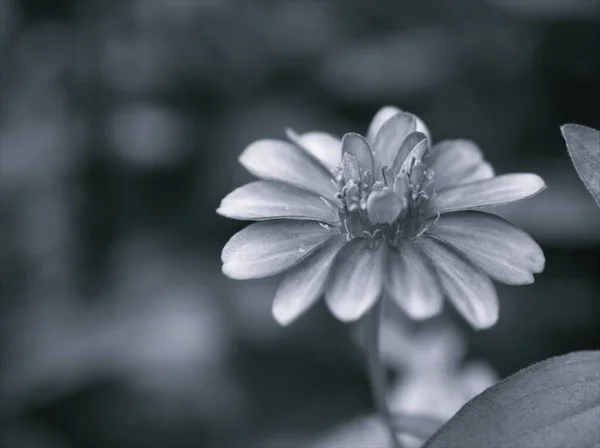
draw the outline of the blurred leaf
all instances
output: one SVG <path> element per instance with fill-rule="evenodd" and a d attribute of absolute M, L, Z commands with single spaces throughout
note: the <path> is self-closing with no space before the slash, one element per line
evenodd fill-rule
<path fill-rule="evenodd" d="M 600 351 L 588 352 L 577 352 L 553 358 L 526 368 L 487 390 L 469 402 L 425 444 L 423 448 L 449 447 L 470 448 L 492 447 L 496 448 L 583 447 L 597 446 L 600 441 L 600 394 Z"/>
<path fill-rule="evenodd" d="M 561 127 L 561 131 L 566 143 L 569 154 L 578 173 L 581 179 L 600 207 L 600 131 L 584 126 L 576 124 L 566 124 Z"/>

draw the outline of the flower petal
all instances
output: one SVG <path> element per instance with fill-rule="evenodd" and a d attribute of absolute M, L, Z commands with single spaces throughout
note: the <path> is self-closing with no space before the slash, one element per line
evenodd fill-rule
<path fill-rule="evenodd" d="M 303 313 L 318 300 L 324 290 L 327 278 L 335 256 L 347 241 L 344 235 L 339 235 L 331 238 L 304 260 L 288 272 L 276 292 L 273 304 L 273 314 L 276 320 L 282 325 L 288 325 Z"/>
<path fill-rule="evenodd" d="M 479 147 L 473 142 L 469 140 L 460 139 L 444 140 L 433 146 L 428 165 L 435 172 L 434 185 L 437 190 L 463 183 L 487 179 L 493 177 L 493 170 L 490 176 L 489 169 L 491 166 L 484 161 L 483 154 Z M 484 164 L 489 168 L 478 172 L 479 167 Z M 487 175 L 487 177 L 479 177 L 483 175 Z"/>
<path fill-rule="evenodd" d="M 383 244 L 377 249 L 369 249 L 369 239 L 356 238 L 345 245 L 339 253 L 335 260 L 331 272 L 330 282 L 326 292 L 326 301 L 332 313 L 340 320 L 346 322 L 355 321 L 366 313 L 378 300 L 382 288 L 383 266 Z"/>
<path fill-rule="evenodd" d="M 523 174 L 506 174 L 489 179 L 450 187 L 441 190 L 429 201 L 427 210 L 430 217 L 438 213 L 444 213 L 482 207 L 505 204 L 529 198 L 542 191 L 546 186 L 542 178 L 534 174 L 527 173 Z"/>
<path fill-rule="evenodd" d="M 525 232 L 504 219 L 492 214 L 474 211 L 465 211 L 445 214 L 429 229 L 428 233 L 441 239 L 465 255 L 491 277 L 506 284 L 517 285 L 534 283 L 533 273 L 539 273 L 543 271 L 545 263 L 545 257 L 539 245 Z"/>
<path fill-rule="evenodd" d="M 384 123 L 388 121 L 391 117 L 401 112 L 401 110 L 394 106 L 385 106 L 380 108 L 373 118 L 368 128 L 367 135 L 367 141 L 372 145 L 374 142 L 376 137 Z"/>
<path fill-rule="evenodd" d="M 342 160 L 342 165 L 341 165 L 344 178 L 346 182 L 352 180 L 356 182 L 356 183 L 360 183 L 361 176 L 359 167 L 358 162 L 355 157 L 351 154 L 347 152 L 343 153 Z"/>
<path fill-rule="evenodd" d="M 374 143 L 376 136 L 383 125 L 387 121 L 393 116 L 403 111 L 394 106 L 384 106 L 376 113 L 369 126 L 366 136 L 368 141 L 371 145 Z M 431 141 L 430 133 L 426 125 L 419 117 L 415 116 L 416 122 L 416 130 L 426 135 L 426 136 Z"/>
<path fill-rule="evenodd" d="M 332 232 L 317 222 L 309 221 L 269 220 L 252 224 L 235 234 L 227 243 L 222 251 L 223 271 L 227 276 L 236 279 L 248 279 L 265 277 L 279 273 L 293 266 L 308 255 L 332 236 Z"/>
<path fill-rule="evenodd" d="M 333 175 L 308 153 L 290 143 L 276 140 L 259 140 L 247 147 L 239 158 L 240 162 L 248 171 L 257 176 L 265 179 L 286 182 L 316 193 L 328 198 L 332 198 L 338 190 L 332 181 Z"/>
<path fill-rule="evenodd" d="M 411 114 L 400 112 L 387 120 L 376 135 L 373 145 L 373 150 L 375 161 L 375 172 L 374 174 L 376 178 L 381 176 L 380 171 L 382 167 L 392 165 L 401 146 L 408 135 L 416 130 L 416 117 Z"/>
<path fill-rule="evenodd" d="M 410 175 L 412 169 L 416 164 L 421 162 L 429 148 L 428 145 L 428 140 L 425 138 L 423 138 L 418 140 L 417 144 L 413 146 L 413 147 L 407 155 L 400 168 L 399 172 L 406 175 Z M 407 139 L 413 139 L 410 135 L 416 134 L 412 132 Z M 418 133 L 415 133 L 424 137 L 424 134 L 416 132 Z"/>
<path fill-rule="evenodd" d="M 305 150 L 325 166 L 328 170 L 332 170 L 341 164 L 341 143 L 340 139 L 330 134 L 323 132 L 310 132 L 299 134 L 289 128 L 285 131 L 289 139 Z"/>
<path fill-rule="evenodd" d="M 493 178 L 495 176 L 495 172 L 493 168 L 489 162 L 483 161 L 474 169 L 465 175 L 465 176 L 460 183 L 463 184 L 485 180 Z"/>
<path fill-rule="evenodd" d="M 247 220 L 261 220 L 278 218 L 315 220 L 335 224 L 339 222 L 339 216 L 333 204 L 329 204 L 320 196 L 292 185 L 274 181 L 256 181 L 238 188 L 225 197 L 216 212 L 229 218 Z"/>
<path fill-rule="evenodd" d="M 459 311 L 472 326 L 478 329 L 488 328 L 494 325 L 498 319 L 499 309 L 498 300 L 495 289 L 489 277 L 447 244 L 431 236 L 425 236 L 417 240 L 418 245 L 436 267 L 442 285 L 446 293 Z"/>
<path fill-rule="evenodd" d="M 374 160 L 373 159 L 373 154 L 369 144 L 361 135 L 354 133 L 346 133 L 342 139 L 342 153 L 348 153 L 354 156 L 362 172 L 369 171 L 373 173 Z"/>
<path fill-rule="evenodd" d="M 438 314 L 441 310 L 443 305 L 443 299 L 441 287 L 433 266 L 429 266 L 418 248 L 411 241 L 403 241 L 398 250 L 389 251 L 386 285 L 386 292 L 406 313 L 411 318 L 417 320 L 426 319 Z"/>
<path fill-rule="evenodd" d="M 427 144 L 427 139 L 426 135 L 420 132 L 416 131 L 409 134 L 404 141 L 401 146 L 397 153 L 394 161 L 392 167 L 395 173 L 399 173 L 408 156 L 415 148 L 420 147 Z"/>

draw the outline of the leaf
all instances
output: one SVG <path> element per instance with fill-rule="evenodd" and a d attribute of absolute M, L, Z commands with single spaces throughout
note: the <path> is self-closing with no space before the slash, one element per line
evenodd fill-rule
<path fill-rule="evenodd" d="M 566 142 L 567 148 L 570 156 L 578 174 L 586 187 L 595 199 L 596 203 L 600 206 L 600 131 L 578 124 L 566 124 L 561 127 L 562 135 Z"/>
<path fill-rule="evenodd" d="M 574 353 L 549 359 L 524 369 L 485 391 L 470 401 L 427 442 L 423 448 L 480 448 L 484 447 L 503 448 L 565 448 L 584 448 L 600 446 L 600 363 L 600 351 Z"/>

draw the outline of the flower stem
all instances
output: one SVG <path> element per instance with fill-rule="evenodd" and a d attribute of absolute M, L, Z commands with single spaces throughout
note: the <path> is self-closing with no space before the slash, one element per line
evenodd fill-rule
<path fill-rule="evenodd" d="M 386 373 L 384 365 L 381 361 L 379 347 L 379 338 L 381 319 L 382 300 L 381 298 L 368 314 L 364 318 L 366 340 L 365 344 L 367 360 L 368 373 L 374 400 L 376 408 L 383 420 L 384 424 L 388 427 L 392 443 L 392 448 L 402 448 L 401 444 L 396 436 L 390 412 L 388 407 L 386 395 Z"/>

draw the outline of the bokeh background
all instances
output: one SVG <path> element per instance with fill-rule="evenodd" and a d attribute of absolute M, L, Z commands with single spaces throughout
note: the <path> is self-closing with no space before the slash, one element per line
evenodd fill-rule
<path fill-rule="evenodd" d="M 220 272 L 220 247 L 245 224 L 220 218 L 214 212 L 225 193 L 251 179 L 236 162 L 243 148 L 257 138 L 283 138 L 287 125 L 298 131 L 364 132 L 374 112 L 389 103 L 422 116 L 436 139 L 460 137 L 476 140 L 499 172 L 533 171 L 543 175 L 550 187 L 534 200 L 497 210 L 527 230 L 541 243 L 547 255 L 547 269 L 531 287 L 501 287 L 501 320 L 494 329 L 474 333 L 448 309 L 445 317 L 463 333 L 467 358 L 485 360 L 503 377 L 535 361 L 574 350 L 600 348 L 600 285 L 595 266 L 600 250 L 600 214 L 571 167 L 559 130 L 561 123 L 576 122 L 600 129 L 600 2 L 593 0 L 489 0 L 385 1 L 67 0 L 0 0 L 0 448 L 112 447 L 117 448 L 291 448 L 292 437 L 307 437 L 373 409 L 361 355 L 348 327 L 336 322 L 320 304 L 289 328 L 278 328 L 269 311 L 278 278 L 244 282 L 227 280 Z"/>

